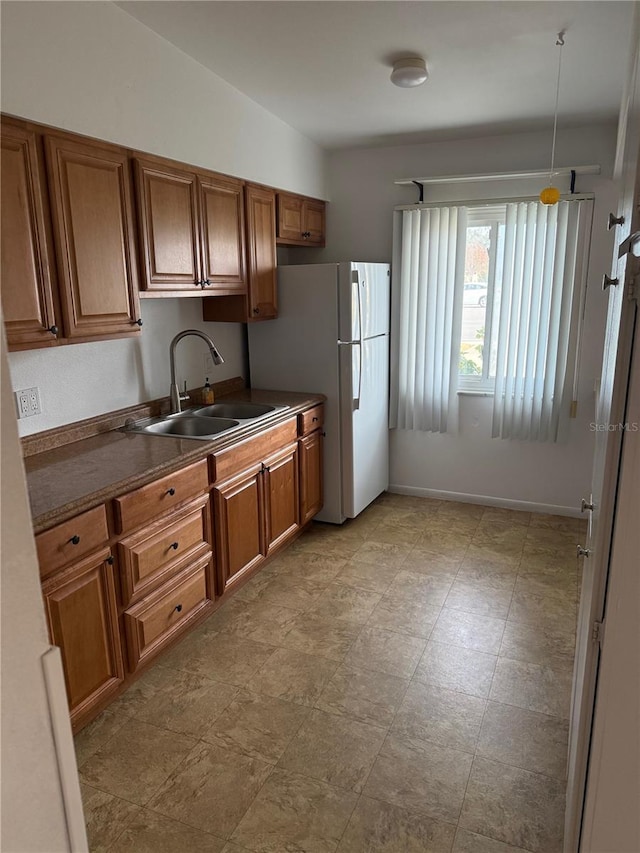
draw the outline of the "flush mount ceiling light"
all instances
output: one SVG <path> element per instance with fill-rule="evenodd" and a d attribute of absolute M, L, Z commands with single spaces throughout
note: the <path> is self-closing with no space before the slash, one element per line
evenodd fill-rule
<path fill-rule="evenodd" d="M 426 80 L 428 76 L 425 60 L 419 57 L 412 57 L 398 60 L 393 65 L 393 69 L 390 76 L 391 82 L 395 85 L 402 88 L 411 88 L 423 84 Z"/>

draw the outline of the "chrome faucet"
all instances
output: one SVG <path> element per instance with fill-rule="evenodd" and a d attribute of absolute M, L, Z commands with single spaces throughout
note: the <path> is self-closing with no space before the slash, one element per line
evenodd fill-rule
<path fill-rule="evenodd" d="M 216 346 L 210 337 L 201 331 L 192 329 L 180 332 L 172 340 L 170 346 L 170 364 L 171 380 L 170 393 L 171 413 L 179 413 L 181 410 L 181 402 L 185 401 L 190 399 L 187 393 L 181 395 L 177 385 L 175 367 L 175 351 L 177 343 L 183 338 L 190 335 L 194 335 L 203 339 L 209 348 L 214 365 L 220 365 L 224 363 L 224 359 L 217 350 Z"/>

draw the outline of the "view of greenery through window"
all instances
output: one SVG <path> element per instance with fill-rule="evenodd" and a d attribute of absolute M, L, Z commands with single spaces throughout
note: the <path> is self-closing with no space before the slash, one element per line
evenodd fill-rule
<path fill-rule="evenodd" d="M 489 254 L 491 239 L 491 225 L 468 225 L 466 232 L 466 241 L 461 343 L 460 347 L 459 374 L 467 376 L 483 374 L 483 358 L 489 275 Z"/>

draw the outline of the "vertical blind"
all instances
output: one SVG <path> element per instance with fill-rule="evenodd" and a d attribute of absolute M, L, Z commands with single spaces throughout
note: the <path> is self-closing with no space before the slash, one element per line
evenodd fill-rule
<path fill-rule="evenodd" d="M 452 344 L 459 332 L 466 225 L 466 209 L 458 207 L 407 210 L 395 214 L 394 254 L 393 267 L 396 272 L 393 293 L 393 336 L 391 389 L 390 426 L 410 430 L 447 432 L 451 395 L 455 385 L 451 379 L 457 375 L 457 354 Z"/>

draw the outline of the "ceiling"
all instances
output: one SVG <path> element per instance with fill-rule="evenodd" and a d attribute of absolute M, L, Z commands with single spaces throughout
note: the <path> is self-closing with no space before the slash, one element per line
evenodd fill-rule
<path fill-rule="evenodd" d="M 562 60 L 559 127 L 617 119 L 628 52 L 633 3 L 613 0 L 525 1 L 392 0 L 383 3 L 366 0 L 258 0 L 213 0 L 135 0 L 117 5 L 276 116 L 325 148 L 389 144 L 543 128 L 552 125 L 559 48 L 555 46 L 557 32 L 566 29 Z M 426 59 L 430 77 L 422 87 L 400 90 L 388 81 L 392 60 L 417 53 Z"/>

